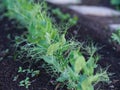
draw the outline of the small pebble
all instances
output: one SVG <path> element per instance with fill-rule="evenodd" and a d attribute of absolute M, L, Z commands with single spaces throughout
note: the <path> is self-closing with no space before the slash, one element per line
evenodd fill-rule
<path fill-rule="evenodd" d="M 108 87 L 112 88 L 110 89 L 114 88 L 114 85 L 112 85 Z"/>

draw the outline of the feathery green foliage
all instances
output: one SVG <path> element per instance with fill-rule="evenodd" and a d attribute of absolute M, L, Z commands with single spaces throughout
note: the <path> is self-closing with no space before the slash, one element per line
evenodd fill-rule
<path fill-rule="evenodd" d="M 120 30 L 118 30 L 114 33 L 112 33 L 112 37 L 111 35 L 112 41 L 113 41 L 120 45 Z"/>
<path fill-rule="evenodd" d="M 72 40 L 66 40 L 65 35 L 65 34 L 60 33 L 58 29 L 51 20 L 51 18 L 47 15 L 46 10 L 47 7 L 45 3 L 34 3 L 33 0 L 3 0 L 3 2 L 6 7 L 8 11 L 6 14 L 9 18 L 13 18 L 17 20 L 18 20 L 23 27 L 27 28 L 28 32 L 23 38 L 16 38 L 16 44 L 20 46 L 20 50 L 19 51 L 21 56 L 20 57 L 22 58 L 27 57 L 31 57 L 30 62 L 34 63 L 35 62 L 40 60 L 44 60 L 46 63 L 50 65 L 53 72 L 57 74 L 57 76 L 58 76 L 56 80 L 59 82 L 65 83 L 66 84 L 68 89 L 83 90 L 94 90 L 93 85 L 94 84 L 100 81 L 107 81 L 108 79 L 106 71 L 95 72 L 94 70 L 97 66 L 98 56 L 95 55 L 96 49 L 95 47 L 91 45 L 91 47 L 87 48 L 88 50 L 88 56 L 86 59 L 83 55 L 81 51 L 82 47 L 80 42 L 76 42 Z M 21 45 L 24 41 L 25 43 L 26 44 L 22 45 Z"/>
<path fill-rule="evenodd" d="M 66 23 L 67 21 L 68 25 L 75 25 L 77 23 L 78 19 L 78 17 L 76 16 L 72 16 L 71 18 L 71 15 L 67 13 L 64 13 L 58 8 L 55 9 L 54 10 L 53 8 L 52 13 L 57 16 L 58 19 L 60 19 L 61 23 Z"/>

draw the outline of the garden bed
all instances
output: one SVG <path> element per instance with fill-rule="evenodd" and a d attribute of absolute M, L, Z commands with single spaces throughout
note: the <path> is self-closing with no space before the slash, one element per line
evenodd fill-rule
<path fill-rule="evenodd" d="M 0 90 L 59 90 L 59 88 L 58 89 L 60 83 L 54 83 L 55 77 L 54 78 L 42 68 L 42 63 L 44 62 L 39 62 L 35 65 L 31 67 L 36 70 L 40 70 L 40 74 L 32 79 L 32 83 L 29 88 L 29 89 L 24 88 L 26 87 L 20 87 L 18 82 L 25 78 L 25 74 L 20 74 L 20 78 L 19 78 L 15 81 L 13 81 L 15 77 L 16 76 L 18 75 L 18 71 L 19 67 L 28 68 L 28 63 L 24 63 L 24 64 L 19 61 L 14 61 L 14 51 L 15 53 L 14 40 L 15 36 L 21 36 L 19 35 L 23 34 L 23 30 L 27 30 L 23 28 L 16 28 L 16 27 L 18 23 L 14 20 L 10 20 L 6 17 L 5 17 L 1 20 L 0 21 L 0 59 L 1 57 L 0 66 Z M 101 44 L 101 42 L 96 40 L 95 43 L 99 45 L 97 46 L 104 47 L 97 52 L 102 56 L 102 57 L 100 61 L 97 63 L 103 68 L 105 68 L 109 66 L 108 71 L 110 73 L 112 73 L 112 75 L 110 75 L 110 80 L 111 82 L 109 84 L 105 83 L 99 83 L 98 86 L 103 90 L 119 90 L 120 88 L 120 57 L 119 53 L 113 50 L 110 45 Z M 67 36 L 68 38 L 74 35 L 78 37 L 76 39 L 79 41 L 87 41 L 86 37 L 90 37 L 89 35 L 87 36 L 87 33 L 81 33 L 79 30 L 76 35 L 76 33 L 75 33 L 78 28 L 83 30 L 88 29 L 84 26 L 82 26 L 76 25 L 70 28 L 69 28 Z M 60 89 L 61 90 L 68 90 L 65 88 L 66 87 Z M 99 90 L 97 86 L 96 84 L 96 89 L 94 90 Z"/>
<path fill-rule="evenodd" d="M 77 16 L 78 20 L 79 19 L 77 24 L 80 26 L 83 26 L 87 29 L 81 30 L 80 31 L 85 34 L 86 34 L 86 33 L 90 35 L 91 38 L 92 36 L 94 40 L 102 42 L 104 44 L 112 45 L 111 46 L 112 49 L 114 47 L 115 50 L 119 52 L 120 50 L 120 45 L 115 42 L 117 41 L 114 41 L 113 36 L 112 38 L 113 33 L 117 33 L 119 31 L 120 23 L 119 25 L 120 21 L 120 12 L 116 10 L 114 6 L 110 5 L 110 1 L 108 4 L 108 1 L 103 2 L 98 0 L 97 2 L 93 3 L 91 2 L 90 6 L 89 4 L 86 4 L 90 2 L 89 0 L 86 3 L 86 1 L 79 5 L 80 4 L 70 4 L 70 5 L 68 4 L 64 5 L 63 3 L 63 5 L 55 3 L 49 2 L 48 3 L 54 8 L 59 8 L 65 13 L 69 13 L 73 16 Z"/>
<path fill-rule="evenodd" d="M 0 90 L 28 90 L 24 87 L 20 87 L 19 85 L 19 81 L 23 80 L 25 78 L 24 75 L 24 74 L 20 76 L 20 78 L 16 80 L 18 81 L 13 81 L 15 76 L 19 75 L 18 74 L 18 70 L 20 66 L 26 68 L 28 68 L 29 65 L 27 63 L 23 64 L 23 63 L 19 61 L 15 61 L 14 58 L 15 47 L 14 46 L 14 41 L 13 41 L 16 35 L 17 36 L 18 36 L 22 34 L 23 30 L 26 30 L 24 29 L 20 29 L 16 28 L 17 24 L 18 23 L 14 20 L 10 20 L 6 17 L 5 17 L 1 20 L 0 21 L 0 58 L 4 58 L 0 61 Z M 32 85 L 31 85 L 29 90 L 54 90 L 55 86 L 53 84 L 52 86 L 52 81 L 54 81 L 54 79 L 52 80 L 51 76 L 49 74 L 45 73 L 45 71 L 42 67 L 38 68 L 35 68 L 38 66 L 33 66 L 33 68 L 38 69 L 41 71 L 39 76 L 34 78 L 33 81 Z M 41 63 L 40 64 L 38 63 L 37 65 L 40 65 Z"/>

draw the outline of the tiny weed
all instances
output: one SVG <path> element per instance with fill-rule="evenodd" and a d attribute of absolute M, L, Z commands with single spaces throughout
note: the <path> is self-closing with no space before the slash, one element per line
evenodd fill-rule
<path fill-rule="evenodd" d="M 14 77 L 13 81 L 17 81 L 17 80 L 20 76 L 21 73 L 25 74 L 26 78 L 25 79 L 20 81 L 19 84 L 19 86 L 25 86 L 23 87 L 27 88 L 31 85 L 30 78 L 33 77 L 37 76 L 41 73 L 40 72 L 39 70 L 28 69 L 24 69 L 21 67 L 19 67 L 18 71 L 18 75 Z"/>
<path fill-rule="evenodd" d="M 31 84 L 30 79 L 31 78 L 27 77 L 25 79 L 19 82 L 19 86 L 23 86 L 28 89 L 28 88 Z"/>

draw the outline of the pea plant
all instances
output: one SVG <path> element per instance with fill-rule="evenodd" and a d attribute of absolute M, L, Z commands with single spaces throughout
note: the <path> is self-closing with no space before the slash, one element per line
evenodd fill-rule
<path fill-rule="evenodd" d="M 52 10 L 52 12 L 56 17 L 57 15 L 57 18 L 61 20 L 61 23 L 65 23 L 68 22 L 70 26 L 71 25 L 75 25 L 77 23 L 78 19 L 78 17 L 76 16 L 72 16 L 68 13 L 64 13 L 58 8 L 56 8 Z"/>
<path fill-rule="evenodd" d="M 112 33 L 111 40 L 112 38 L 112 42 L 113 41 L 120 45 L 120 30 L 115 31 L 117 32 Z"/>
<path fill-rule="evenodd" d="M 44 2 L 40 3 L 36 3 L 32 0 L 3 0 L 3 2 L 7 10 L 6 16 L 7 16 L 11 19 L 16 19 L 21 25 L 27 29 L 27 33 L 16 39 L 16 45 L 19 46 L 19 49 L 17 57 L 23 58 L 25 57 L 29 57 L 29 61 L 30 63 L 34 63 L 42 60 L 49 65 L 49 66 L 53 73 L 53 75 L 57 75 L 56 81 L 59 82 L 64 83 L 64 85 L 66 85 L 68 89 L 73 90 L 94 90 L 94 85 L 98 83 L 100 81 L 108 81 L 109 79 L 106 70 L 104 72 L 103 70 L 95 71 L 95 68 L 97 68 L 97 61 L 99 60 L 99 56 L 97 55 L 96 54 L 97 49 L 92 43 L 91 46 L 85 47 L 81 43 L 71 39 L 72 40 L 66 40 L 65 36 L 66 34 L 67 33 L 59 32 L 61 31 L 57 28 L 55 23 L 53 23 L 50 17 L 47 13 L 46 10 L 47 10 L 47 6 Z M 86 57 L 84 56 L 84 52 L 82 51 L 85 51 Z M 25 84 L 24 80 L 21 85 Z M 29 78 L 27 78 L 26 82 L 28 82 Z M 25 42 L 24 44 L 22 43 Z"/>

